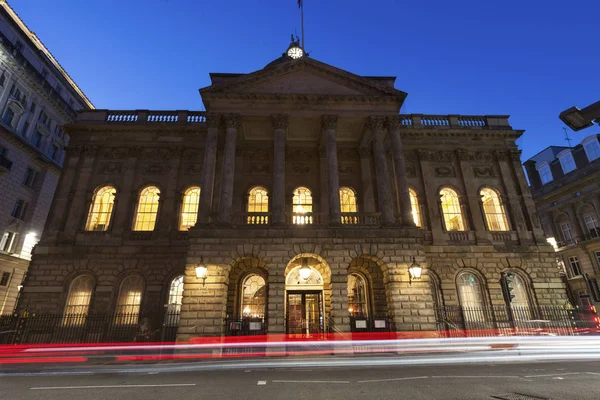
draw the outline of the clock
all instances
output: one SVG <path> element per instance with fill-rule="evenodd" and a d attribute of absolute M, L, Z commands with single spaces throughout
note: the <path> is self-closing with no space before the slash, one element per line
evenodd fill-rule
<path fill-rule="evenodd" d="M 298 59 L 302 57 L 303 57 L 304 53 L 303 49 L 301 47 L 297 46 L 293 46 L 287 49 L 287 56 L 293 59 Z"/>

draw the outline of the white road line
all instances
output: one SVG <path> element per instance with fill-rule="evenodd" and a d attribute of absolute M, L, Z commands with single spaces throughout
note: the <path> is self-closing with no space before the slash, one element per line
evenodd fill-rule
<path fill-rule="evenodd" d="M 273 383 L 321 383 L 342 384 L 348 384 L 351 382 L 349 381 L 330 381 L 310 380 L 272 380 Z"/>
<path fill-rule="evenodd" d="M 562 376 L 565 375 L 577 375 L 582 373 L 580 372 L 574 372 L 570 373 L 560 373 L 552 374 L 534 375 L 524 376 L 525 378 L 544 377 Z"/>
<path fill-rule="evenodd" d="M 454 379 L 459 378 L 512 378 L 510 379 L 521 378 L 518 376 L 512 376 L 484 375 L 464 376 L 458 376 L 448 375 L 446 376 L 431 376 L 431 378 L 438 378 L 436 379 L 445 378 L 450 378 Z"/>
<path fill-rule="evenodd" d="M 592 372 L 586 372 L 586 374 L 593 375 L 600 375 L 600 373 Z"/>
<path fill-rule="evenodd" d="M 267 383 L 267 381 L 259 381 L 258 380 L 257 385 L 266 385 Z"/>
<path fill-rule="evenodd" d="M 82 386 L 72 386 L 50 387 L 31 387 L 30 390 L 50 390 L 73 389 L 85 389 L 108 388 L 133 388 L 156 387 L 170 387 L 193 386 L 197 385 L 194 383 L 185 383 L 183 384 L 146 384 L 124 385 L 104 385 Z"/>
<path fill-rule="evenodd" d="M 397 381 L 408 380 L 421 379 L 425 379 L 430 378 L 427 376 L 419 376 L 415 377 L 409 377 L 397 378 L 383 379 L 371 380 L 367 380 L 357 381 L 357 383 L 367 383 L 378 382 Z"/>

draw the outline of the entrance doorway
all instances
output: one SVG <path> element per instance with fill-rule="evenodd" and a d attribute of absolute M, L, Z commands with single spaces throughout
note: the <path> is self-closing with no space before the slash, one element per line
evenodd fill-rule
<path fill-rule="evenodd" d="M 322 291 L 305 291 L 301 292 L 295 291 L 287 291 L 287 334 L 304 334 L 306 335 L 320 333 L 324 332 L 323 308 L 322 303 Z"/>

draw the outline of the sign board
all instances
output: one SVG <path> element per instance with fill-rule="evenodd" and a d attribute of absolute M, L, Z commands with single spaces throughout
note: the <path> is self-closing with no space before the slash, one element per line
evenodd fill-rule
<path fill-rule="evenodd" d="M 355 327 L 358 329 L 366 329 L 367 327 L 367 321 L 365 320 L 355 320 Z"/>
<path fill-rule="evenodd" d="M 377 329 L 382 329 L 386 328 L 386 320 L 374 320 L 374 327 Z"/>
<path fill-rule="evenodd" d="M 249 325 L 249 330 L 252 331 L 256 331 L 261 330 L 262 326 L 262 323 L 260 322 L 250 322 Z"/>
<path fill-rule="evenodd" d="M 230 325 L 230 330 L 233 331 L 241 330 L 241 322 L 231 322 Z"/>

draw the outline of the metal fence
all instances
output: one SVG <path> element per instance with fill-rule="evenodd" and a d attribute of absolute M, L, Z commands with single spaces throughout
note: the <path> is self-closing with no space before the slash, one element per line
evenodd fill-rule
<path fill-rule="evenodd" d="M 174 341 L 179 323 L 179 313 L 168 313 L 161 317 L 133 314 L 108 314 L 104 313 L 59 315 L 55 314 L 34 314 L 22 313 L 19 314 L 0 316 L 0 344 L 51 343 L 124 342 L 147 341 Z"/>
<path fill-rule="evenodd" d="M 598 330 L 598 320 L 596 315 L 592 310 L 573 309 L 557 306 L 522 307 L 514 306 L 508 308 L 504 306 L 495 306 L 488 308 L 451 306 L 446 306 L 437 310 L 436 315 L 438 330 L 450 337 L 512 335 L 574 335 Z"/>

